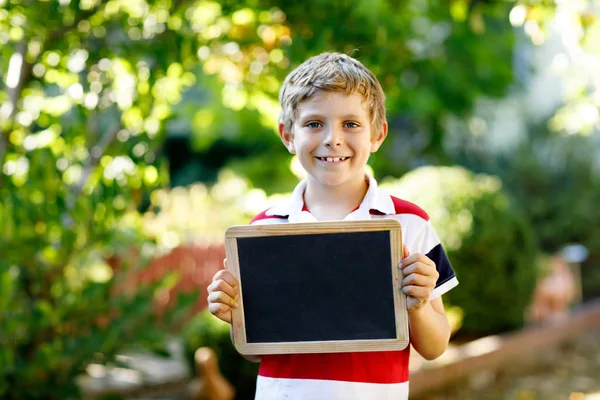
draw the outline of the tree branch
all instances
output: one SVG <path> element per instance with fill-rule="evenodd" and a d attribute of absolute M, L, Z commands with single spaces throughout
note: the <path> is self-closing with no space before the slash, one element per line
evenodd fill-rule
<path fill-rule="evenodd" d="M 8 134 L 11 132 L 14 125 L 14 119 L 17 113 L 17 105 L 24 87 L 26 87 L 32 76 L 31 72 L 34 65 L 39 59 L 43 53 L 41 51 L 33 62 L 27 62 L 27 50 L 28 42 L 25 38 L 17 45 L 16 50 L 13 56 L 18 55 L 21 59 L 21 65 L 16 86 L 8 89 L 9 98 L 8 102 L 3 106 L 4 110 L 8 110 L 5 122 L 1 128 L 0 135 L 0 162 L 1 162 L 8 147 Z M 69 31 L 75 28 L 82 21 L 87 19 L 102 9 L 109 0 L 102 0 L 98 5 L 77 15 L 73 22 L 51 32 L 44 43 L 43 49 L 47 49 L 50 45 Z M 0 115 L 3 120 L 4 116 Z"/>
<path fill-rule="evenodd" d="M 111 143 L 116 139 L 117 135 L 121 128 L 121 124 L 119 121 L 113 129 L 102 136 L 99 142 L 90 149 L 90 160 L 85 167 L 80 180 L 75 187 L 74 196 L 77 197 L 81 194 L 93 171 L 93 170 L 97 165 Z"/>
<path fill-rule="evenodd" d="M 10 82 L 7 82 L 9 99 L 0 109 L 0 114 L 7 112 L 6 116 L 0 115 L 2 119 L 6 118 L 2 125 L 2 129 L 0 132 L 0 162 L 1 162 L 8 147 L 8 135 L 13 129 L 15 117 L 17 113 L 17 106 L 23 90 L 31 78 L 32 64 L 27 62 L 26 56 L 28 44 L 26 38 L 18 43 L 9 63 L 8 78 L 12 79 L 14 71 L 10 71 L 14 66 L 13 62 L 18 62 L 19 57 L 21 64 L 16 74 L 16 82 L 13 87 Z"/>

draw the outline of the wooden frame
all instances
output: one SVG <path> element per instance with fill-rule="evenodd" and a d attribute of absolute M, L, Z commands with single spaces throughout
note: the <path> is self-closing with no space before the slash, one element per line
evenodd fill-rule
<path fill-rule="evenodd" d="M 225 236 L 225 243 L 228 268 L 238 281 L 240 285 L 239 289 L 238 306 L 233 309 L 232 316 L 232 334 L 235 347 L 242 354 L 250 355 L 298 353 L 321 353 L 367 351 L 402 350 L 407 347 L 409 342 L 408 321 L 405 296 L 399 288 L 401 280 L 401 272 L 398 265 L 402 257 L 402 236 L 400 223 L 393 219 L 379 219 L 371 220 L 323 222 L 242 226 L 235 226 L 228 229 Z M 242 293 L 243 282 L 241 280 L 237 240 L 243 238 L 274 236 L 292 236 L 318 234 L 364 232 L 374 232 L 377 231 L 389 231 L 392 280 L 390 286 L 393 296 L 396 332 L 396 337 L 392 339 L 319 341 L 260 343 L 248 343 L 246 337 L 246 330 L 244 314 L 244 299 Z"/>

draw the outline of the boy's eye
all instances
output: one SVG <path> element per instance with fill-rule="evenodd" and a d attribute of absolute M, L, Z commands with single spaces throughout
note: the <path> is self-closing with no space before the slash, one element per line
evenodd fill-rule
<path fill-rule="evenodd" d="M 310 122 L 306 124 L 307 127 L 312 129 L 316 129 L 320 127 L 321 125 L 320 123 L 316 122 Z"/>
<path fill-rule="evenodd" d="M 345 127 L 348 128 L 357 128 L 360 126 L 357 123 L 353 122 L 347 122 L 346 124 L 345 122 Z"/>

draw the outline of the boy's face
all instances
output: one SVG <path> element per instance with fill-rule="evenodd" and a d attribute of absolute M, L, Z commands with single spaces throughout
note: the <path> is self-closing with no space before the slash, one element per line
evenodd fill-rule
<path fill-rule="evenodd" d="M 297 118 L 293 126 L 293 132 L 287 132 L 281 123 L 279 129 L 282 140 L 290 152 L 297 155 L 301 164 L 308 174 L 309 182 L 326 186 L 336 186 L 364 181 L 364 168 L 371 152 L 376 152 L 387 134 L 387 123 L 380 133 L 372 135 L 370 114 L 360 95 L 320 91 L 307 100 L 298 105 Z"/>

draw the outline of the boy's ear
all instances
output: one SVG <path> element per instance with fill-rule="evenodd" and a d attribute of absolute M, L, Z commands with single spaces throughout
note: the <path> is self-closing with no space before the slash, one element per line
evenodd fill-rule
<path fill-rule="evenodd" d="M 291 154 L 296 154 L 296 152 L 292 133 L 288 132 L 285 128 L 284 124 L 283 123 L 279 123 L 278 128 L 280 137 L 282 141 L 288 150 Z"/>
<path fill-rule="evenodd" d="M 382 125 L 381 131 L 379 133 L 371 142 L 371 150 L 370 148 L 371 153 L 373 153 L 377 151 L 383 142 L 387 135 L 388 131 L 388 123 L 384 122 Z"/>

